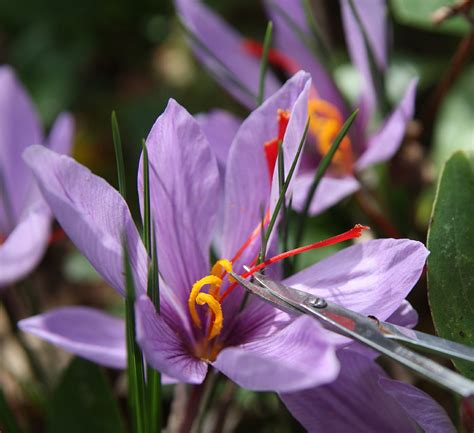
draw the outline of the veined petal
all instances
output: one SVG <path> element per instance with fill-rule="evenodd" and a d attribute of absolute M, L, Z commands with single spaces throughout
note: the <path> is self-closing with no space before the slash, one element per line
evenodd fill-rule
<path fill-rule="evenodd" d="M 249 115 L 242 124 L 231 146 L 227 165 L 225 187 L 224 231 L 225 237 L 224 257 L 232 258 L 245 241 L 261 222 L 262 213 L 269 209 L 271 186 L 264 150 L 264 143 L 271 140 L 278 136 L 277 113 L 279 109 L 290 111 L 290 119 L 284 139 L 284 146 L 287 146 L 285 157 L 286 171 L 292 163 L 287 161 L 295 151 L 301 138 L 306 121 L 303 104 L 307 100 L 310 81 L 309 73 L 300 72 L 286 82 L 283 87 Z M 248 248 L 246 252 L 242 257 L 241 262 L 248 263 L 253 259 L 256 253 L 255 248 Z M 294 119 L 292 113 L 296 109 Z"/>
<path fill-rule="evenodd" d="M 188 346 L 190 336 L 181 334 L 175 329 L 171 329 L 162 317 L 158 315 L 152 303 L 144 294 L 136 302 L 137 336 L 137 340 L 141 347 L 148 363 L 157 370 L 165 374 L 182 382 L 195 384 L 202 383 L 207 373 L 208 364 L 192 355 Z"/>
<path fill-rule="evenodd" d="M 24 209 L 25 200 L 33 181 L 30 171 L 21 158 L 24 149 L 30 145 L 42 143 L 42 134 L 38 118 L 31 100 L 17 79 L 13 70 L 8 66 L 1 66 L 0 71 L 0 176 L 1 188 L 5 191 L 5 196 L 0 203 L 0 232 L 4 235 L 9 233 L 18 221 Z"/>
<path fill-rule="evenodd" d="M 313 293 L 345 307 L 364 314 L 375 316 L 381 320 L 385 320 L 396 311 L 419 278 L 423 269 L 428 252 L 422 243 L 405 239 L 378 239 L 365 242 L 346 248 L 292 276 L 284 281 L 287 285 Z"/>
<path fill-rule="evenodd" d="M 200 45 L 191 40 L 194 52 L 200 61 L 214 74 L 221 85 L 243 104 L 250 108 L 254 108 L 256 104 L 256 97 L 258 93 L 260 64 L 260 60 L 253 57 L 245 51 L 243 38 L 223 20 L 204 5 L 200 0 L 175 0 L 176 8 L 187 29 L 200 41 Z M 265 80 L 265 99 L 273 94 L 280 86 L 279 82 L 269 70 Z M 205 48 L 201 47 L 201 43 Z"/>
<path fill-rule="evenodd" d="M 347 176 L 339 178 L 324 176 L 321 180 L 309 208 L 309 215 L 314 216 L 319 214 L 331 207 L 358 190 L 360 186 L 357 180 L 351 176 Z M 295 180 L 293 187 L 292 204 L 293 208 L 299 212 L 303 210 L 309 190 L 314 179 L 315 174 L 312 172 L 300 173 Z"/>
<path fill-rule="evenodd" d="M 347 112 L 343 99 L 333 80 L 322 65 L 311 51 L 305 44 L 297 32 L 298 31 L 306 37 L 310 39 L 314 37 L 308 27 L 301 1 L 287 0 L 265 0 L 264 4 L 269 15 L 274 24 L 275 30 L 275 46 L 294 63 L 295 68 L 308 71 L 312 77 L 312 83 L 319 97 L 335 105 L 346 118 Z M 296 31 L 290 23 L 289 19 L 299 29 Z"/>
<path fill-rule="evenodd" d="M 340 374 L 336 381 L 330 384 L 294 393 L 286 393 L 279 396 L 292 414 L 310 433 L 328 432 L 335 433 L 417 433 L 416 424 L 409 418 L 404 410 L 392 397 L 385 393 L 379 384 L 379 379 L 386 376 L 380 366 L 363 356 L 348 350 L 339 350 L 338 355 L 341 365 Z"/>
<path fill-rule="evenodd" d="M 402 382 L 381 377 L 379 383 L 382 389 L 389 395 L 391 395 L 413 420 L 422 428 L 425 433 L 455 433 L 456 429 L 442 407 L 427 394 L 413 386 Z"/>
<path fill-rule="evenodd" d="M 24 154 L 25 160 L 31 168 L 37 180 L 44 197 L 55 216 L 68 236 L 109 284 L 121 293 L 124 294 L 123 261 L 123 237 L 127 239 L 132 270 L 134 274 L 137 293 L 142 293 L 146 290 L 147 261 L 146 254 L 127 206 L 120 194 L 101 178 L 94 175 L 86 168 L 67 156 L 58 154 L 42 146 L 36 145 L 27 149 Z"/>
<path fill-rule="evenodd" d="M 237 384 L 250 390 L 289 392 L 319 385 L 333 381 L 337 377 L 339 370 L 339 364 L 335 355 L 334 347 L 328 339 L 328 333 L 315 321 L 308 317 L 302 317 L 293 321 L 285 328 L 266 337 L 235 347 L 230 347 L 222 350 L 213 365 Z"/>
<path fill-rule="evenodd" d="M 409 328 L 413 328 L 417 325 L 418 321 L 418 313 L 407 300 L 404 300 L 394 313 L 387 319 L 387 321 L 396 325 L 403 326 Z"/>
<path fill-rule="evenodd" d="M 126 354 L 125 325 L 123 320 L 108 315 L 98 310 L 85 307 L 62 307 L 40 315 L 21 320 L 18 324 L 20 329 L 62 348 L 67 351 L 97 363 L 110 367 L 121 369 L 126 368 Z"/>
<path fill-rule="evenodd" d="M 38 203 L 27 210 L 21 220 L 9 235 L 4 243 L 0 245 L 0 288 L 17 281 L 24 277 L 31 272 L 41 259 L 47 246 L 50 229 L 51 217 L 51 213 L 44 203 Z"/>
<path fill-rule="evenodd" d="M 415 103 L 417 79 L 413 79 L 409 85 L 400 103 L 377 132 L 370 138 L 367 149 L 361 156 L 356 163 L 356 168 L 360 170 L 376 163 L 382 162 L 387 160 L 394 156 L 400 145 L 405 134 L 407 123 L 413 118 Z"/>
<path fill-rule="evenodd" d="M 164 113 L 158 118 L 149 134 L 146 142 L 149 156 L 151 214 L 155 224 L 160 271 L 168 285 L 178 294 L 184 304 L 187 300 L 192 285 L 209 271 L 209 251 L 218 207 L 219 177 L 217 163 L 208 142 L 195 119 L 175 101 L 170 99 Z M 139 197 L 143 208 L 143 158 L 141 158 L 138 175 Z"/>

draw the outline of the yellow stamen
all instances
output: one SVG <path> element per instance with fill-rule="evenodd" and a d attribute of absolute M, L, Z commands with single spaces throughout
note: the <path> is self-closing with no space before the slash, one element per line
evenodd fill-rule
<path fill-rule="evenodd" d="M 229 260 L 225 259 L 219 259 L 213 266 L 210 274 L 218 277 L 222 280 L 225 271 L 228 273 L 232 272 L 232 264 Z M 220 287 L 222 283 L 222 281 L 218 284 L 212 284 L 209 290 L 209 293 L 217 299 L 218 299 Z M 233 282 L 235 280 L 229 276 L 229 281 Z"/>
<path fill-rule="evenodd" d="M 199 293 L 196 299 L 196 303 L 200 305 L 207 304 L 210 310 L 213 312 L 214 318 L 208 337 L 208 340 L 211 340 L 221 333 L 223 325 L 223 317 L 222 308 L 220 302 L 215 299 L 212 295 L 204 293 Z"/>
<path fill-rule="evenodd" d="M 343 125 L 343 118 L 337 107 L 327 101 L 313 98 L 309 102 L 308 106 L 309 114 L 311 119 L 310 124 L 310 130 L 317 140 L 318 149 L 322 155 L 326 154 L 329 150 L 333 141 Z M 332 160 L 333 166 L 338 169 L 344 172 L 351 171 L 353 162 L 352 148 L 350 139 L 346 136 L 342 141 Z"/>
<path fill-rule="evenodd" d="M 193 323 L 199 328 L 201 328 L 201 321 L 196 309 L 196 305 L 197 299 L 200 293 L 199 293 L 203 286 L 208 285 L 221 285 L 222 281 L 219 277 L 212 275 L 208 275 L 194 283 L 188 300 L 188 306 Z"/>

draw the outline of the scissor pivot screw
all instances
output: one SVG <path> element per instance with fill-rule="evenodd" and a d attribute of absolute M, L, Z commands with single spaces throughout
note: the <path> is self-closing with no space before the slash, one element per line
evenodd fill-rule
<path fill-rule="evenodd" d="M 327 306 L 327 302 L 322 298 L 313 298 L 309 300 L 309 304 L 313 307 L 318 308 L 326 308 Z"/>

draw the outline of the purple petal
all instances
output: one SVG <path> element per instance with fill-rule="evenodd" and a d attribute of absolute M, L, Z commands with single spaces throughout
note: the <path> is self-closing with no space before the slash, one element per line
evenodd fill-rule
<path fill-rule="evenodd" d="M 412 119 L 414 113 L 416 92 L 417 79 L 413 79 L 409 85 L 406 92 L 401 101 L 379 130 L 370 138 L 367 149 L 358 160 L 355 167 L 360 170 L 376 163 L 382 162 L 387 160 L 394 156 L 400 145 L 405 134 L 406 126 L 408 122 Z"/>
<path fill-rule="evenodd" d="M 261 391 L 270 390 L 284 392 L 289 392 L 330 382 L 336 378 L 339 370 L 339 366 L 334 350 L 334 346 L 327 340 L 327 332 L 315 321 L 307 317 L 300 317 L 282 330 L 264 338 L 254 340 L 239 347 L 230 347 L 222 350 L 214 363 L 215 367 L 239 385 L 248 389 Z"/>
<path fill-rule="evenodd" d="M 51 213 L 44 203 L 38 203 L 27 210 L 21 220 L 6 239 L 4 243 L 0 245 L 0 288 L 13 283 L 21 279 L 34 269 L 42 257 L 47 246 L 49 236 L 51 219 Z"/>
<path fill-rule="evenodd" d="M 44 197 L 55 216 L 68 236 L 109 284 L 121 293 L 124 293 L 122 242 L 123 236 L 127 238 L 132 269 L 134 273 L 137 293 L 143 293 L 146 287 L 147 263 L 146 254 L 127 206 L 120 194 L 102 179 L 94 175 L 86 168 L 67 156 L 57 154 L 43 146 L 36 145 L 27 149 L 23 156 L 34 173 Z"/>
<path fill-rule="evenodd" d="M 156 121 L 147 139 L 147 146 L 149 155 L 151 211 L 155 224 L 161 273 L 168 284 L 185 303 L 193 283 L 209 273 L 209 252 L 218 206 L 216 202 L 219 191 L 219 177 L 217 164 L 208 142 L 195 119 L 175 101 L 171 99 L 162 115 Z M 141 158 L 138 176 L 139 196 L 141 203 L 143 195 L 143 175 Z"/>
<path fill-rule="evenodd" d="M 295 141 L 297 147 L 302 134 L 299 130 L 301 123 L 301 106 L 307 95 L 307 90 L 310 83 L 310 78 L 308 74 L 300 72 L 292 78 L 276 93 L 250 114 L 243 122 L 233 142 L 229 153 L 225 187 L 225 206 L 224 233 L 226 237 L 226 245 L 224 251 L 225 257 L 231 259 L 250 235 L 261 222 L 261 211 L 268 209 L 271 186 L 264 150 L 264 143 L 277 137 L 278 131 L 277 113 L 279 109 L 292 111 L 297 108 L 293 122 L 291 113 L 283 146 L 287 146 L 289 154 L 294 152 Z M 253 259 L 254 251 L 248 250 L 246 259 L 242 261 L 247 263 Z"/>
<path fill-rule="evenodd" d="M 347 176 L 340 178 L 336 178 L 324 176 L 318 186 L 310 206 L 309 213 L 312 216 L 318 215 L 329 208 L 358 190 L 360 186 L 357 180 L 351 176 Z M 306 172 L 298 175 L 293 186 L 293 199 L 292 204 L 294 209 L 299 212 L 303 210 L 309 190 L 314 179 L 314 173 L 310 172 Z"/>
<path fill-rule="evenodd" d="M 66 113 L 61 113 L 57 118 L 50 131 L 46 144 L 49 149 L 61 154 L 69 155 L 73 144 L 74 124 L 74 119 L 70 114 Z"/>
<path fill-rule="evenodd" d="M 94 309 L 85 307 L 65 307 L 56 309 L 40 315 L 21 320 L 18 324 L 22 330 L 60 347 L 67 351 L 87 359 L 106 366 L 121 369 L 126 368 L 126 356 L 125 325 L 123 320 L 111 316 Z"/>
<path fill-rule="evenodd" d="M 398 381 L 382 377 L 379 381 L 381 388 L 388 394 L 395 398 L 399 404 L 418 425 L 422 428 L 425 433 L 455 433 L 456 430 L 444 409 L 428 395 L 422 391 L 408 384 Z"/>
<path fill-rule="evenodd" d="M 407 300 L 404 300 L 397 310 L 386 320 L 389 322 L 401 326 L 408 328 L 413 328 L 417 325 L 418 321 L 418 314 L 416 311 Z"/>
<path fill-rule="evenodd" d="M 245 51 L 244 39 L 224 21 L 199 1 L 193 0 L 174 0 L 180 17 L 193 36 L 199 40 L 199 44 L 191 40 L 195 54 L 202 63 L 214 74 L 221 85 L 243 104 L 250 108 L 254 108 L 256 104 L 256 97 L 258 93 L 260 64 L 260 60 L 253 57 Z M 278 81 L 269 70 L 265 80 L 265 98 L 273 94 L 280 86 Z M 199 45 L 205 45 L 205 50 Z"/>
<path fill-rule="evenodd" d="M 377 65 L 381 71 L 385 70 L 387 61 L 386 56 L 386 5 L 384 0 L 358 0 L 353 2 L 357 14 L 364 29 L 361 29 L 358 20 L 354 14 L 349 0 L 341 0 L 341 10 L 346 39 L 346 41 L 352 61 L 362 76 L 364 83 L 362 95 L 363 119 L 359 120 L 365 129 L 373 114 L 377 102 L 377 98 L 369 60 L 369 56 L 364 38 L 364 32 L 367 37 L 368 43 Z"/>
<path fill-rule="evenodd" d="M 195 117 L 208 141 L 217 160 L 220 170 L 224 170 L 225 168 L 231 144 L 242 122 L 239 118 L 224 110 L 216 109 L 206 113 L 200 114 Z"/>
<path fill-rule="evenodd" d="M 314 55 L 302 41 L 297 33 L 288 22 L 288 17 L 296 25 L 299 31 L 311 38 L 313 37 L 308 27 L 301 1 L 287 0 L 266 0 L 265 5 L 269 15 L 275 26 L 275 46 L 294 63 L 294 72 L 299 69 L 305 70 L 311 73 L 313 85 L 319 98 L 323 99 L 332 103 L 342 112 L 344 117 L 347 113 L 343 99 L 340 93 L 332 79 L 320 62 L 316 59 Z"/>
<path fill-rule="evenodd" d="M 0 181 L 5 192 L 5 196 L 0 203 L 0 233 L 6 235 L 13 229 L 25 207 L 25 201 L 33 180 L 30 171 L 21 158 L 23 150 L 30 145 L 42 143 L 42 135 L 38 118 L 31 100 L 17 79 L 12 69 L 3 65 L 0 69 Z"/>
<path fill-rule="evenodd" d="M 310 292 L 353 310 L 368 315 L 373 315 L 383 321 L 395 312 L 420 277 L 428 252 L 422 243 L 405 239 L 378 239 L 360 243 L 344 249 L 287 279 L 284 283 L 293 287 Z"/>
<path fill-rule="evenodd" d="M 136 302 L 137 334 L 137 340 L 141 347 L 148 363 L 157 370 L 165 374 L 182 382 L 198 384 L 204 380 L 208 368 L 207 363 L 197 358 L 191 353 L 189 335 L 183 335 L 178 333 L 176 329 L 172 329 L 161 316 L 157 314 L 152 302 L 144 294 Z"/>
<path fill-rule="evenodd" d="M 379 385 L 379 378 L 386 376 L 384 372 L 377 364 L 361 355 L 346 350 L 342 350 L 337 353 L 341 363 L 340 374 L 336 381 L 330 384 L 294 393 L 280 395 L 281 399 L 292 414 L 310 433 L 328 432 L 335 433 L 416 433 L 417 429 L 415 424 L 411 421 L 402 408 L 395 400 L 385 393 Z"/>

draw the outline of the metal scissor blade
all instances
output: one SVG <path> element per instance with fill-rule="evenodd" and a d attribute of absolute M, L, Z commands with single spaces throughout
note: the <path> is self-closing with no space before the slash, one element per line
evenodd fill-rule
<path fill-rule="evenodd" d="M 275 304 L 278 308 L 290 306 L 296 310 L 307 314 L 318 320 L 325 327 L 366 345 L 405 366 L 413 371 L 446 388 L 465 397 L 474 395 L 474 383 L 460 375 L 425 357 L 414 352 L 387 338 L 385 334 L 381 331 L 377 322 L 365 316 L 314 296 L 309 293 L 295 289 L 274 281 L 261 274 L 253 275 L 264 287 L 265 299 Z M 248 288 L 249 283 L 244 279 L 242 285 L 258 295 L 253 288 Z M 278 302 L 272 301 L 272 296 L 276 298 Z"/>
<path fill-rule="evenodd" d="M 447 358 L 454 358 L 474 362 L 474 348 L 419 331 L 414 330 L 386 322 L 380 322 L 383 332 L 387 329 L 386 337 L 398 341 L 406 343 L 417 348 L 431 352 Z"/>

